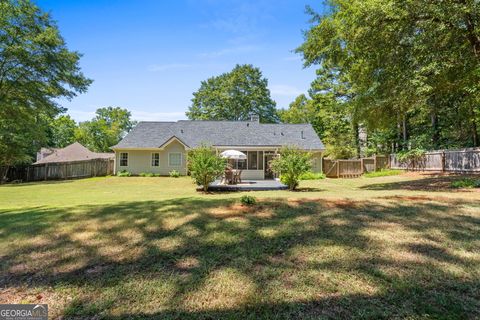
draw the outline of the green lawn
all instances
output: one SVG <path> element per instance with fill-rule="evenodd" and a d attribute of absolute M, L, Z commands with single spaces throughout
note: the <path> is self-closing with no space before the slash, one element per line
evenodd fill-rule
<path fill-rule="evenodd" d="M 384 318 L 428 319 L 432 318 L 459 319 L 480 318 L 480 191 L 450 189 L 450 182 L 460 178 L 408 175 L 372 178 L 303 181 L 298 192 L 275 191 L 248 193 L 260 199 L 255 207 L 241 207 L 237 199 L 245 193 L 199 194 L 189 178 L 106 178 L 0 186 L 0 303 L 48 303 L 51 317 L 123 319 L 127 318 L 174 319 L 195 318 L 206 319 L 229 318 L 253 319 Z"/>

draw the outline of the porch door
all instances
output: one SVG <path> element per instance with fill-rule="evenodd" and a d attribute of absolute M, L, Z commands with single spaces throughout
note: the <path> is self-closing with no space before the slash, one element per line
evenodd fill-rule
<path fill-rule="evenodd" d="M 264 173 L 265 179 L 274 179 L 274 174 L 270 167 L 270 162 L 273 160 L 274 154 L 265 153 L 264 156 Z"/>

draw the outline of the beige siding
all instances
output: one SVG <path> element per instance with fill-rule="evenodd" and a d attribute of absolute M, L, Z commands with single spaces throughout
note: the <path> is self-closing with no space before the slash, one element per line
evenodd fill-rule
<path fill-rule="evenodd" d="M 262 170 L 243 170 L 241 174 L 241 179 L 248 180 L 263 180 L 264 178 L 264 171 Z"/>
<path fill-rule="evenodd" d="M 177 141 L 173 141 L 162 150 L 158 149 L 142 150 L 115 150 L 115 172 L 126 170 L 136 175 L 143 173 L 154 173 L 164 175 L 168 175 L 170 171 L 175 170 L 179 171 L 182 175 L 186 175 L 186 151 L 183 145 Z M 249 180 L 259 180 L 264 179 L 264 170 L 244 170 L 242 173 L 242 179 Z M 312 162 L 312 170 L 315 172 L 322 172 L 322 153 L 318 152 L 313 153 Z M 182 153 L 182 165 L 179 167 L 169 166 L 168 154 L 175 152 Z M 120 153 L 125 152 L 129 153 L 128 160 L 128 166 L 124 167 L 120 167 Z M 152 167 L 151 165 L 152 153 L 158 153 L 160 154 L 160 162 L 159 167 Z"/>
<path fill-rule="evenodd" d="M 173 141 L 162 150 L 158 149 L 144 150 L 120 150 L 122 149 L 115 150 L 115 164 L 116 172 L 127 170 L 133 174 L 137 175 L 143 172 L 146 173 L 154 173 L 164 175 L 168 175 L 170 171 L 175 170 L 179 171 L 182 175 L 186 175 L 186 151 L 183 145 L 176 141 Z M 177 152 L 182 154 L 182 162 L 181 166 L 170 166 L 168 153 L 177 153 Z M 128 166 L 124 167 L 120 165 L 120 153 L 124 152 L 128 152 Z M 158 167 L 151 166 L 152 153 L 159 153 L 160 158 L 160 162 Z"/>
<path fill-rule="evenodd" d="M 316 152 L 318 153 L 313 153 L 312 158 L 312 171 L 318 173 L 322 172 L 322 153 L 320 152 Z"/>

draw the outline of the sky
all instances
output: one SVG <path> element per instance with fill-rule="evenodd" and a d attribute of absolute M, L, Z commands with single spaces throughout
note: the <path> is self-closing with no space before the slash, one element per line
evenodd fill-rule
<path fill-rule="evenodd" d="M 83 72 L 88 78 L 95 80 L 86 93 L 82 94 L 69 101 L 63 100 L 59 102 L 77 122 L 92 119 L 97 108 L 108 106 L 118 106 L 131 110 L 133 119 L 141 121 L 171 121 L 185 119 L 185 112 L 191 104 L 192 93 L 199 89 L 202 80 L 230 71 L 237 64 L 251 64 L 260 69 L 269 82 L 269 88 L 278 108 L 286 108 L 300 93 L 306 93 L 315 76 L 314 68 L 303 68 L 301 56 L 293 52 L 303 41 L 303 31 L 309 28 L 309 17 L 305 12 L 305 6 L 310 4 L 318 13 L 323 10 L 320 0 L 307 2 L 291 0 L 252 1 L 248 0 L 174 0 L 169 1 L 153 0 L 82 0 L 75 1 L 37 0 L 36 4 L 49 13 L 57 23 L 69 49 L 84 54 L 79 63 Z"/>

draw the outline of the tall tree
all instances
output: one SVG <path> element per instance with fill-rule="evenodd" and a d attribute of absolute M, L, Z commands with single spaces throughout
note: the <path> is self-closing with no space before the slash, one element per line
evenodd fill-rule
<path fill-rule="evenodd" d="M 97 109 L 95 117 L 90 121 L 81 122 L 75 132 L 75 138 L 77 141 L 93 151 L 102 152 L 109 152 L 111 147 L 119 142 L 133 127 L 137 123 L 131 119 L 131 114 L 128 110 L 117 107 L 106 107 Z"/>
<path fill-rule="evenodd" d="M 268 88 L 268 80 L 264 78 L 259 68 L 256 68 L 251 65 L 236 65 L 232 71 L 208 79 L 202 82 L 199 90 L 193 94 L 192 104 L 186 114 L 189 119 L 196 120 L 248 120 L 251 114 L 256 114 L 260 117 L 260 121 L 267 123 L 278 122 L 278 116 L 275 108 L 276 104 L 271 98 Z"/>
<path fill-rule="evenodd" d="M 301 94 L 296 97 L 294 101 L 290 104 L 288 109 L 280 109 L 278 112 L 280 120 L 285 123 L 301 124 L 302 123 L 311 123 L 313 119 L 317 118 L 317 113 L 312 104 L 310 98 L 309 100 L 305 94 Z"/>
<path fill-rule="evenodd" d="M 74 142 L 75 142 L 75 131 L 77 127 L 76 122 L 68 115 L 60 115 L 51 121 L 50 128 L 51 133 L 51 137 L 49 145 L 53 147 L 62 148 Z"/>
<path fill-rule="evenodd" d="M 62 37 L 56 25 L 49 16 L 28 0 L 2 0 L 0 4 L 0 167 L 12 165 L 21 162 L 28 162 L 38 148 L 46 143 L 48 138 L 46 132 L 52 118 L 63 110 L 56 102 L 60 98 L 72 99 L 78 93 L 85 92 L 91 81 L 81 73 L 79 65 L 80 53 L 68 50 Z"/>
<path fill-rule="evenodd" d="M 337 83 L 345 82 L 351 94 L 337 98 L 338 102 L 350 104 L 352 126 L 363 126 L 382 148 L 390 144 L 397 148 L 417 147 L 435 148 L 459 145 L 468 146 L 478 145 L 480 62 L 479 56 L 480 42 L 480 5 L 479 1 L 459 0 L 444 1 L 414 0 L 403 1 L 393 0 L 330 0 L 330 12 L 321 16 L 310 10 L 313 25 L 305 34 L 305 41 L 298 50 L 304 57 L 306 66 L 316 65 L 320 76 L 317 82 L 326 83 L 327 79 L 320 79 L 325 74 L 334 75 Z M 379 141 L 380 136 L 389 141 Z"/>

